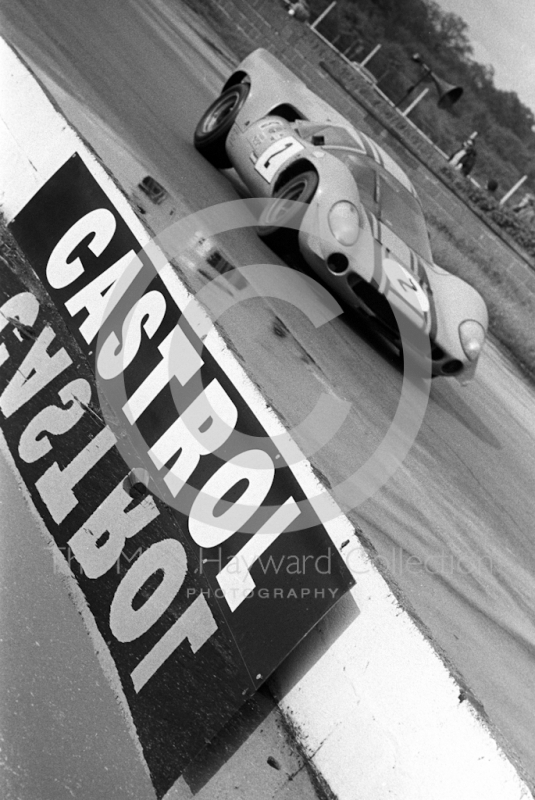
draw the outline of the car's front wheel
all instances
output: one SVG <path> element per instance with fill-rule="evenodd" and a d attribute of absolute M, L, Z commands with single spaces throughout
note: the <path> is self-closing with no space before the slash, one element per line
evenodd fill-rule
<path fill-rule="evenodd" d="M 282 237 L 295 240 L 298 232 L 297 228 L 306 210 L 303 206 L 295 203 L 308 204 L 312 200 L 318 185 L 318 175 L 313 169 L 298 174 L 285 183 L 274 193 L 272 203 L 262 212 L 257 230 L 259 236 L 269 244 L 275 243 Z"/>
<path fill-rule="evenodd" d="M 240 83 L 230 87 L 219 96 L 209 107 L 202 116 L 197 125 L 194 134 L 194 146 L 212 165 L 220 169 L 232 166 L 227 154 L 225 145 L 228 134 L 239 112 L 245 103 L 250 87 L 248 83 Z"/>

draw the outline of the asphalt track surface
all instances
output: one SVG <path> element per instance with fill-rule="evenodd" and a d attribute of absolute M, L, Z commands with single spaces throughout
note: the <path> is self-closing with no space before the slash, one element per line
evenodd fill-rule
<path fill-rule="evenodd" d="M 409 456 L 386 487 L 349 515 L 377 550 L 383 566 L 476 698 L 525 770 L 535 776 L 535 653 L 534 584 L 535 453 L 534 392 L 492 343 L 483 354 L 475 382 L 465 389 L 446 379 L 434 380 L 424 422 Z M 67 110 L 88 113 L 85 132 L 104 157 L 124 158 L 116 142 L 123 142 L 125 157 L 139 162 L 168 188 L 180 211 L 198 209 L 238 197 L 234 183 L 212 169 L 190 146 L 197 118 L 219 90 L 227 64 L 213 47 L 224 49 L 214 33 L 209 36 L 180 3 L 169 0 L 142 2 L 49 0 L 45 5 L 24 0 L 4 8 L 4 36 L 29 60 Z M 353 472 L 382 440 L 395 412 L 403 379 L 398 364 L 358 325 L 343 316 L 316 331 L 298 309 L 280 301 L 248 301 L 244 308 L 226 315 L 222 323 L 247 369 L 285 421 L 292 427 L 305 417 L 323 391 L 351 404 L 351 413 L 338 434 L 312 458 L 315 465 L 333 486 Z M 224 238 L 225 255 L 236 264 L 264 263 L 273 257 L 251 231 L 238 231 Z"/>

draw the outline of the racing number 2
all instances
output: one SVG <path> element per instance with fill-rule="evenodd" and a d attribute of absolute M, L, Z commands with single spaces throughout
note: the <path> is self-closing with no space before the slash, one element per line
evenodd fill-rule
<path fill-rule="evenodd" d="M 384 259 L 383 268 L 386 279 L 384 290 L 385 295 L 390 302 L 399 307 L 399 300 L 405 305 L 405 313 L 412 317 L 417 326 L 425 329 L 430 308 L 429 300 L 425 292 L 416 280 L 400 265 L 392 259 Z"/>

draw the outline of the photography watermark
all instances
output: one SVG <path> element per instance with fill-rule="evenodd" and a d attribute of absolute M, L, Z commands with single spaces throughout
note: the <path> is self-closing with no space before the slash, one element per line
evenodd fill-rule
<path fill-rule="evenodd" d="M 220 588 L 201 590 L 191 587 L 186 590 L 186 596 L 190 598 L 202 595 L 207 598 L 224 599 L 232 606 L 239 604 L 239 601 L 256 598 L 262 600 L 300 600 L 337 599 L 340 595 L 340 589 L 336 587 L 301 586 L 294 587 L 282 587 L 273 586 L 250 589 L 234 588 L 224 591 Z"/>
<path fill-rule="evenodd" d="M 409 553 L 406 549 L 400 546 L 393 546 L 375 557 L 373 567 L 367 564 L 363 564 L 361 551 L 356 548 L 347 554 L 346 563 L 354 575 L 366 574 L 379 565 L 395 579 L 411 575 L 424 575 L 439 576 L 448 582 L 453 581 L 456 577 L 469 576 L 483 580 L 487 580 L 489 575 L 493 575 L 496 569 L 493 559 L 489 556 L 476 557 L 473 553 L 465 554 L 456 553 L 450 549 L 446 550 L 440 550 L 421 556 Z"/>
<path fill-rule="evenodd" d="M 287 552 L 275 556 L 271 554 L 267 555 L 261 555 L 255 560 L 256 570 L 264 575 L 277 576 L 284 574 L 290 576 L 330 575 L 332 571 L 332 559 L 336 552 L 330 545 L 326 553 L 316 556 L 312 554 L 294 554 Z M 203 548 L 199 549 L 200 574 L 204 573 L 208 564 L 217 566 L 217 572 L 221 573 L 225 567 L 228 575 L 249 573 L 250 565 L 244 555 L 231 558 L 224 555 L 223 548 L 219 547 L 205 552 Z"/>
<path fill-rule="evenodd" d="M 383 440 L 370 457 L 351 474 L 328 491 L 320 486 L 306 500 L 296 501 L 294 511 L 265 504 L 276 470 L 299 465 L 323 446 L 340 430 L 351 408 L 326 392 L 321 395 L 313 411 L 293 430 L 268 431 L 267 437 L 250 436 L 237 428 L 239 411 L 216 379 L 205 385 L 202 369 L 204 348 L 221 355 L 221 343 L 215 327 L 221 315 L 237 304 L 252 298 L 280 299 L 295 306 L 318 328 L 334 320 L 343 310 L 326 288 L 309 276 L 280 265 L 256 264 L 235 268 L 243 280 L 239 292 L 228 293 L 216 316 L 206 313 L 207 298 L 214 284 L 224 285 L 225 278 L 220 275 L 192 296 L 182 285 L 179 300 L 182 320 L 159 346 L 162 362 L 133 392 L 128 393 L 123 374 L 134 356 L 134 344 L 142 327 L 150 339 L 166 311 L 160 294 L 151 285 L 157 276 L 168 278 L 171 258 L 180 261 L 196 242 L 209 240 L 225 232 L 254 227 L 274 200 L 254 198 L 223 203 L 190 215 L 174 223 L 137 254 L 135 269 L 125 270 L 108 294 L 97 346 L 97 386 L 105 419 L 114 430 L 123 413 L 130 425 L 130 436 L 120 435 L 116 444 L 130 467 L 148 473 L 148 490 L 186 515 L 197 532 L 196 543 L 214 547 L 236 531 L 255 535 L 259 530 L 248 523 L 260 506 L 273 517 L 284 512 L 287 532 L 315 527 L 319 520 L 324 524 L 356 508 L 387 483 L 409 452 L 421 426 L 429 398 L 431 370 L 430 345 L 423 313 L 421 325 L 414 325 L 414 315 L 402 313 L 393 305 L 404 355 L 403 381 L 397 410 Z M 137 429 L 137 421 L 164 387 L 169 387 L 178 415 L 164 437 L 149 447 Z M 189 480 L 204 455 L 215 455 L 223 461 L 220 468 L 201 488 Z M 239 498 L 231 502 L 224 497 L 240 482 L 247 485 Z M 214 509 L 217 505 L 220 535 L 214 534 Z M 306 447 L 297 447 L 294 438 L 297 434 Z M 303 212 L 309 207 L 291 200 Z M 274 444 L 282 458 L 272 456 Z M 203 538 L 202 531 L 210 528 L 212 534 Z M 268 535 L 273 531 L 267 526 L 260 531 Z M 300 230 L 299 222 L 287 226 Z M 317 232 L 304 233 L 318 238 Z"/>
<path fill-rule="evenodd" d="M 199 547 L 196 560 L 200 575 L 215 571 L 220 574 L 224 569 L 229 576 L 235 576 L 237 588 L 206 590 L 219 599 L 230 593 L 243 592 L 243 597 L 258 596 L 281 598 L 289 591 L 288 586 L 277 588 L 277 582 L 285 578 L 295 579 L 295 591 L 303 597 L 317 597 L 316 591 L 321 577 L 333 575 L 338 551 L 331 545 L 319 555 L 289 552 L 260 555 L 254 562 L 255 573 L 269 584 L 270 596 L 262 588 L 247 589 L 242 578 L 250 574 L 251 565 L 244 556 L 230 557 L 222 547 L 206 549 Z M 409 553 L 402 546 L 392 546 L 368 562 L 364 561 L 360 547 L 350 550 L 346 555 L 346 563 L 354 576 L 375 572 L 378 565 L 396 579 L 409 575 L 423 575 L 438 576 L 447 581 L 452 581 L 456 578 L 470 576 L 483 581 L 495 574 L 496 566 L 490 556 L 475 557 L 473 553 L 462 554 L 446 550 L 440 550 L 424 556 Z M 118 575 L 124 575 L 138 558 L 143 555 L 144 549 L 140 546 L 129 554 L 122 552 L 111 569 Z M 72 574 L 85 575 L 83 567 L 77 560 L 68 546 L 59 546 Z M 63 571 L 63 563 L 59 562 L 53 568 Z"/>

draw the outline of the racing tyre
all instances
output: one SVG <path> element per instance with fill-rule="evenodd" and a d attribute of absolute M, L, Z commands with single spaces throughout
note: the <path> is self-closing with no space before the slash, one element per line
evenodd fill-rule
<path fill-rule="evenodd" d="M 313 170 L 308 170 L 295 176 L 276 190 L 273 196 L 274 202 L 262 212 L 257 230 L 259 236 L 270 245 L 276 245 L 282 242 L 293 243 L 297 242 L 298 232 L 296 226 L 300 224 L 306 209 L 294 206 L 293 202 L 298 201 L 304 204 L 310 203 L 316 191 L 318 183 L 318 174 Z"/>
<path fill-rule="evenodd" d="M 194 134 L 194 146 L 214 167 L 221 169 L 229 168 L 231 164 L 226 151 L 225 145 L 228 134 L 247 97 L 250 87 L 248 83 L 240 83 L 230 87 L 215 100 L 204 113 L 196 127 Z"/>

